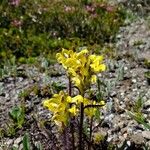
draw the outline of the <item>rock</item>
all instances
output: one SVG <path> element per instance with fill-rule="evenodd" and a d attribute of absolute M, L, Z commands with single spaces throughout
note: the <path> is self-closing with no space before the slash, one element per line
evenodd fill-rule
<path fill-rule="evenodd" d="M 131 141 L 132 142 L 136 144 L 137 145 L 142 145 L 144 142 L 145 141 L 141 133 L 139 133 L 131 135 L 130 139 Z"/>
<path fill-rule="evenodd" d="M 23 150 L 24 148 L 23 149 L 23 144 L 20 144 L 19 149 L 19 150 Z"/>
<path fill-rule="evenodd" d="M 138 81 L 136 79 L 132 79 L 132 82 L 135 83 Z"/>
<path fill-rule="evenodd" d="M 125 127 L 126 126 L 124 121 L 122 121 L 118 123 L 119 128 L 121 128 L 121 129 Z"/>
<path fill-rule="evenodd" d="M 149 148 L 150 146 L 150 142 L 149 140 L 146 144 Z"/>
<path fill-rule="evenodd" d="M 148 60 L 150 59 L 150 51 L 146 51 L 148 52 L 140 53 L 139 52 L 138 59 L 142 61 L 143 60 L 144 62 L 145 59 Z"/>
<path fill-rule="evenodd" d="M 111 97 L 115 97 L 117 94 L 117 92 L 116 91 L 112 91 L 110 94 Z"/>
<path fill-rule="evenodd" d="M 122 128 L 121 131 L 122 134 L 127 133 L 128 133 L 128 128 L 126 127 L 124 128 Z"/>
<path fill-rule="evenodd" d="M 150 131 L 143 131 L 142 134 L 143 137 L 149 140 L 150 140 Z"/>
<path fill-rule="evenodd" d="M 128 134 L 126 133 L 124 133 L 123 136 L 126 140 L 128 136 Z"/>
<path fill-rule="evenodd" d="M 144 107 L 145 109 L 150 107 L 150 100 L 149 100 L 144 103 Z"/>
<path fill-rule="evenodd" d="M 108 142 L 112 141 L 113 137 L 108 137 L 107 140 Z"/>
<path fill-rule="evenodd" d="M 9 139 L 6 143 L 9 147 L 13 142 L 13 139 Z"/>
<path fill-rule="evenodd" d="M 131 142 L 129 141 L 127 141 L 127 145 L 130 146 L 131 146 Z"/>
<path fill-rule="evenodd" d="M 22 141 L 22 137 L 18 137 L 14 142 L 14 144 L 19 145 Z"/>
<path fill-rule="evenodd" d="M 14 146 L 17 150 L 19 146 L 20 145 L 15 144 L 13 144 L 13 148 Z"/>

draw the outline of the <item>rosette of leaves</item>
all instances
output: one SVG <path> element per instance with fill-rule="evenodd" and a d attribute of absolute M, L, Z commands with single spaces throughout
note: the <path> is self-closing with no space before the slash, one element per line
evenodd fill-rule
<path fill-rule="evenodd" d="M 25 113 L 23 108 L 19 106 L 16 106 L 12 108 L 9 113 L 10 118 L 12 119 L 17 128 L 21 128 L 25 121 Z"/>

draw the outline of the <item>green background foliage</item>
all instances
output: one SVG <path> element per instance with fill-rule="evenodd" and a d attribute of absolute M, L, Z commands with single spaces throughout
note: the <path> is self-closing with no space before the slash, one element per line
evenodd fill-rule
<path fill-rule="evenodd" d="M 80 1 L 76 0 L 65 0 L 61 1 L 51 0 L 21 0 L 18 6 L 12 5 L 9 0 L 2 0 L 0 7 L 0 58 L 9 58 L 14 54 L 17 58 L 22 57 L 35 57 L 41 54 L 46 55 L 62 48 L 74 48 L 78 46 L 81 46 L 97 44 L 103 45 L 103 43 L 113 41 L 116 33 L 123 22 L 125 15 L 124 11 L 121 7 L 117 6 L 112 6 L 105 1 L 100 1 L 92 0 L 94 1 L 84 0 Z"/>

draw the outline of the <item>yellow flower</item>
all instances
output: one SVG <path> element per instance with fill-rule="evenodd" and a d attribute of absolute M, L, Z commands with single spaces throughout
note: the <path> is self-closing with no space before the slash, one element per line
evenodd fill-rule
<path fill-rule="evenodd" d="M 46 101 L 43 103 L 44 106 L 48 108 L 48 110 L 52 111 L 50 112 L 55 112 L 57 110 L 58 106 L 56 103 L 52 103 L 48 100 L 44 100 Z"/>
<path fill-rule="evenodd" d="M 72 80 L 75 86 L 79 88 L 81 88 L 81 80 L 77 77 L 73 77 Z"/>
<path fill-rule="evenodd" d="M 97 76 L 96 75 L 92 75 L 91 78 L 91 83 L 96 83 L 97 81 Z"/>
<path fill-rule="evenodd" d="M 100 72 L 101 72 L 106 70 L 106 66 L 104 64 L 100 64 L 98 61 L 94 61 L 96 62 L 92 62 L 94 63 L 89 66 L 92 68 L 93 72 L 97 73 Z"/>
<path fill-rule="evenodd" d="M 77 52 L 77 55 L 78 57 L 82 56 L 89 53 L 90 52 L 86 49 L 81 50 L 78 54 Z"/>
<path fill-rule="evenodd" d="M 70 66 L 67 65 L 71 65 L 71 64 L 67 62 L 69 58 L 71 63 L 71 59 L 73 62 L 75 60 L 76 54 L 71 50 L 62 49 L 62 53 L 58 53 L 56 54 L 56 58 L 58 61 L 58 62 L 62 64 L 65 69 L 66 69 Z M 72 60 L 73 58 L 74 60 Z"/>
<path fill-rule="evenodd" d="M 68 74 L 73 77 L 77 76 L 77 74 L 73 68 L 68 68 Z"/>
<path fill-rule="evenodd" d="M 95 115 L 97 109 L 95 108 L 86 108 L 85 111 L 84 111 L 88 118 L 89 117 L 90 118 Z"/>
<path fill-rule="evenodd" d="M 55 114 L 52 118 L 52 119 L 55 123 L 57 126 L 61 127 L 63 123 L 66 127 L 68 120 L 68 114 L 64 114 L 63 111 L 61 114 L 57 113 L 59 114 Z"/>
<path fill-rule="evenodd" d="M 82 67 L 81 66 L 80 71 L 81 76 L 86 77 L 89 75 L 89 71 L 87 67 Z"/>
<path fill-rule="evenodd" d="M 102 107 L 105 106 L 105 101 L 101 100 L 98 104 L 98 105 L 102 105 Z"/>
<path fill-rule="evenodd" d="M 98 132 L 93 134 L 93 139 L 94 143 L 99 144 L 100 142 L 100 141 L 104 140 L 104 135 L 102 135 L 102 134 Z"/>
<path fill-rule="evenodd" d="M 106 67 L 103 63 L 102 65 L 103 57 L 103 56 L 90 55 L 89 57 L 90 61 L 91 61 L 90 66 L 94 73 L 96 73 L 100 72 L 105 71 Z"/>
<path fill-rule="evenodd" d="M 89 58 L 91 62 L 93 62 L 97 61 L 102 62 L 103 60 L 103 56 L 90 55 Z"/>
<path fill-rule="evenodd" d="M 44 101 L 43 103 L 44 107 L 49 108 L 47 109 L 53 113 L 53 118 L 52 116 L 53 121 L 59 125 L 62 124 L 66 125 L 68 121 L 69 114 L 68 110 L 70 107 L 70 103 L 71 105 L 72 101 L 71 97 L 66 94 L 62 91 L 60 91 L 59 94 L 54 94 L 52 98 Z"/>
<path fill-rule="evenodd" d="M 82 103 L 84 99 L 83 98 L 81 95 L 78 95 L 72 98 L 72 102 L 78 104 Z"/>
<path fill-rule="evenodd" d="M 66 101 L 68 103 L 72 103 L 72 98 L 69 96 L 67 96 Z"/>
<path fill-rule="evenodd" d="M 74 104 L 70 109 L 67 110 L 72 114 L 70 115 L 76 116 L 78 111 L 78 110 Z"/>

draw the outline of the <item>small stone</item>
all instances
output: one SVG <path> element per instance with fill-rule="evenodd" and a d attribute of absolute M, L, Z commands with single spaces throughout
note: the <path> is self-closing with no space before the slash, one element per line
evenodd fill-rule
<path fill-rule="evenodd" d="M 149 116 L 147 114 L 143 114 L 144 118 L 147 118 Z"/>
<path fill-rule="evenodd" d="M 121 129 L 125 127 L 125 125 L 124 121 L 120 122 L 119 121 L 118 125 Z"/>
<path fill-rule="evenodd" d="M 137 82 L 136 79 L 132 79 L 132 82 L 135 83 Z"/>
<path fill-rule="evenodd" d="M 150 146 L 150 142 L 149 140 L 146 144 L 149 148 Z"/>
<path fill-rule="evenodd" d="M 127 131 L 128 128 L 126 127 L 124 128 L 122 128 L 121 131 L 122 134 L 127 133 L 128 133 L 128 129 Z"/>
<path fill-rule="evenodd" d="M 139 48 L 142 49 L 144 48 L 144 45 L 139 45 Z"/>
<path fill-rule="evenodd" d="M 108 142 L 112 141 L 113 138 L 112 137 L 108 137 L 107 140 Z"/>
<path fill-rule="evenodd" d="M 128 70 L 128 67 L 124 67 L 124 70 Z"/>
<path fill-rule="evenodd" d="M 143 137 L 149 140 L 150 140 L 150 131 L 143 131 L 142 134 Z"/>
<path fill-rule="evenodd" d="M 8 146 L 12 144 L 13 143 L 13 139 L 9 139 L 6 143 Z"/>
<path fill-rule="evenodd" d="M 13 144 L 13 148 L 14 147 L 18 149 L 19 145 L 17 144 Z"/>
<path fill-rule="evenodd" d="M 131 142 L 129 141 L 127 141 L 127 145 L 130 146 L 131 146 Z"/>
<path fill-rule="evenodd" d="M 142 145 L 144 142 L 145 141 L 141 133 L 136 133 L 138 134 L 131 135 L 130 140 L 131 138 L 131 142 L 135 143 L 137 145 Z"/>
<path fill-rule="evenodd" d="M 116 91 L 112 91 L 110 94 L 111 97 L 113 97 L 117 95 L 117 92 Z"/>
<path fill-rule="evenodd" d="M 20 144 L 19 149 L 19 150 L 23 150 L 24 148 L 23 149 L 23 144 Z"/>
<path fill-rule="evenodd" d="M 126 132 L 124 135 L 123 133 L 123 137 L 126 139 L 128 135 Z"/>
<path fill-rule="evenodd" d="M 132 128 L 127 128 L 127 132 L 128 134 L 132 134 L 133 132 Z"/>
<path fill-rule="evenodd" d="M 149 100 L 144 103 L 144 107 L 145 109 L 149 107 L 150 107 L 150 100 Z"/>
<path fill-rule="evenodd" d="M 21 143 L 22 139 L 22 137 L 18 137 L 14 142 L 14 144 L 18 144 L 17 145 Z"/>

